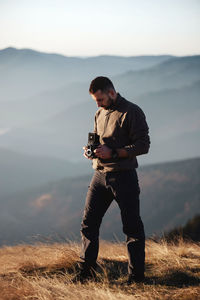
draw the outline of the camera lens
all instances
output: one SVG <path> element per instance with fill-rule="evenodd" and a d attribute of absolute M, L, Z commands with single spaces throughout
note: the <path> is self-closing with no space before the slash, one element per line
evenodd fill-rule
<path fill-rule="evenodd" d="M 91 149 L 87 149 L 86 151 L 86 155 L 89 157 L 93 156 L 92 155 L 92 150 Z"/>

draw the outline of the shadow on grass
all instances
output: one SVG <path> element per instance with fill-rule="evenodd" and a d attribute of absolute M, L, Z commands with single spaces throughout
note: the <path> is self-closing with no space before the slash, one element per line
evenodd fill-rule
<path fill-rule="evenodd" d="M 156 284 L 164 285 L 169 286 L 179 287 L 188 286 L 195 286 L 200 284 L 200 278 L 197 277 L 189 273 L 181 271 L 173 270 L 172 268 L 165 276 L 158 278 L 156 278 Z"/>
<path fill-rule="evenodd" d="M 155 267 L 154 265 L 150 263 L 146 263 L 146 278 L 144 284 L 151 285 L 160 285 L 177 287 L 190 286 L 196 286 L 200 284 L 200 278 L 196 276 L 194 271 L 194 276 L 192 273 L 190 269 L 190 272 L 186 272 L 179 270 L 169 270 L 167 274 L 165 274 L 162 276 L 154 276 L 153 273 Z M 102 263 L 103 268 L 105 268 L 107 277 L 109 281 L 118 280 L 122 277 L 125 277 L 127 274 L 127 262 L 120 262 L 122 261 L 104 259 L 103 258 Z"/>
<path fill-rule="evenodd" d="M 154 276 L 153 271 L 154 267 L 153 264 L 146 264 L 146 278 L 144 284 L 149 285 L 158 285 L 178 287 L 189 286 L 196 286 L 200 284 L 200 278 L 192 274 L 191 269 L 190 272 L 186 272 L 179 270 L 168 270 L 167 274 L 163 274 L 162 276 Z M 127 262 L 120 261 L 116 260 L 102 259 L 98 266 L 97 271 L 102 279 L 106 277 L 110 284 L 117 284 L 117 281 L 127 276 Z M 23 276 L 34 276 L 34 275 L 46 277 L 50 277 L 55 275 L 60 276 L 64 276 L 67 274 L 75 274 L 79 271 L 79 267 L 78 262 L 66 267 L 58 267 L 54 266 L 48 267 L 31 266 L 27 265 L 20 268 L 19 271 Z"/>

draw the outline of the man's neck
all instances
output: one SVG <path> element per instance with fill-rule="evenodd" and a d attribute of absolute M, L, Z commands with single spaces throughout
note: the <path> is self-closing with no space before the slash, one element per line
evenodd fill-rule
<path fill-rule="evenodd" d="M 115 103 L 117 99 L 118 93 L 115 93 L 113 100 L 114 104 Z"/>
<path fill-rule="evenodd" d="M 110 99 L 112 99 L 112 103 L 106 108 L 106 110 L 110 110 L 114 109 L 114 108 L 116 104 L 117 100 L 119 94 L 117 92 L 113 98 Z"/>

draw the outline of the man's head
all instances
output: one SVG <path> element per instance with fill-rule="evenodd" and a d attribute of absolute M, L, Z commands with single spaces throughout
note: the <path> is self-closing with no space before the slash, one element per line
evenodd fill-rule
<path fill-rule="evenodd" d="M 107 109 L 113 104 L 117 97 L 117 94 L 114 87 L 112 82 L 109 78 L 101 76 L 99 77 L 97 77 L 93 80 L 92 81 L 89 88 L 89 92 L 94 100 L 96 101 L 98 107 L 103 107 L 101 108 Z"/>

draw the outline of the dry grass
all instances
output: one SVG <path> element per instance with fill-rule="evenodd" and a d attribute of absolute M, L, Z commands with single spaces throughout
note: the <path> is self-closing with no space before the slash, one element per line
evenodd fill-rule
<path fill-rule="evenodd" d="M 100 242 L 99 265 L 98 282 L 89 282 L 85 284 L 73 283 L 72 279 L 77 270 L 77 266 L 76 262 L 79 260 L 80 245 L 76 243 L 60 244 L 56 243 L 51 245 L 39 244 L 33 246 L 27 245 L 21 245 L 13 247 L 6 247 L 0 248 L 0 300 L 21 300 L 26 299 L 37 300 L 65 300 L 63 299 L 78 300 L 94 300 L 151 299 L 199 299 L 200 291 L 200 244 L 196 244 L 180 240 L 178 244 L 169 244 L 165 241 L 158 243 L 150 240 L 146 242 L 146 275 L 147 279 L 144 284 L 133 284 L 129 286 L 122 284 L 127 274 L 127 257 L 126 248 L 124 243 L 111 243 L 103 241 Z"/>

